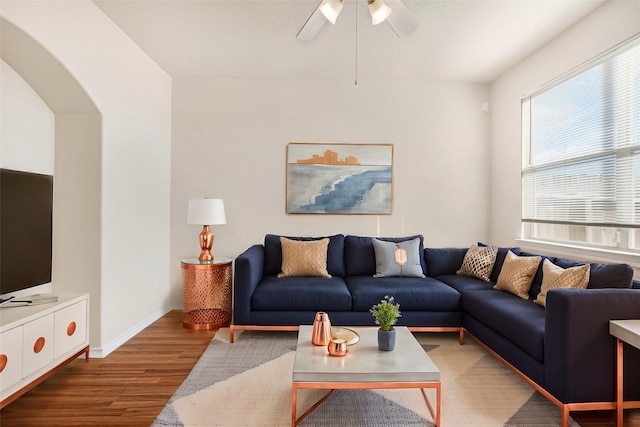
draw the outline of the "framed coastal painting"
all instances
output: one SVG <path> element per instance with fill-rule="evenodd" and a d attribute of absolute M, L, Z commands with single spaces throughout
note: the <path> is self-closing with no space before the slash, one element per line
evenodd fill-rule
<path fill-rule="evenodd" d="M 391 215 L 393 206 L 393 144 L 344 144 L 288 143 L 287 150 L 286 210 L 290 214 L 362 214 Z"/>

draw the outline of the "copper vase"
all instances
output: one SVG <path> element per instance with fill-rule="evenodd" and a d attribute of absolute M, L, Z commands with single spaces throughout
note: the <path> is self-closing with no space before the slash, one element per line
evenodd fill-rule
<path fill-rule="evenodd" d="M 331 325 L 328 314 L 324 312 L 316 312 L 315 319 L 313 324 L 312 337 L 311 341 L 314 345 L 323 346 L 327 346 L 332 338 L 332 334 Z"/>

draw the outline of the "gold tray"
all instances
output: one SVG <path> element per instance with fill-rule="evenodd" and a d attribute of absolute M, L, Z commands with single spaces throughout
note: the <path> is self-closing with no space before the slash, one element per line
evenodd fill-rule
<path fill-rule="evenodd" d="M 351 345 L 355 344 L 360 340 L 360 336 L 355 330 L 348 328 L 334 328 L 332 333 L 334 338 L 344 339 L 347 343 L 347 345 Z"/>

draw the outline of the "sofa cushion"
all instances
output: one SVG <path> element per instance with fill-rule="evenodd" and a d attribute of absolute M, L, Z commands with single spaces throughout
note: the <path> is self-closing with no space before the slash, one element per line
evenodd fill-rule
<path fill-rule="evenodd" d="M 546 306 L 546 298 L 548 290 L 563 288 L 571 288 L 586 289 L 589 282 L 590 264 L 581 265 L 581 266 L 570 267 L 565 269 L 552 263 L 548 260 L 544 260 L 543 265 L 543 278 L 541 290 L 534 302 L 542 306 Z"/>
<path fill-rule="evenodd" d="M 463 293 L 470 290 L 485 290 L 489 291 L 493 290 L 493 286 L 491 282 L 486 282 L 480 279 L 474 277 L 462 275 L 450 274 L 448 275 L 438 276 L 437 279 L 448 285 L 455 289 L 462 294 Z"/>
<path fill-rule="evenodd" d="M 264 244 L 264 276 L 274 276 L 281 272 L 282 262 L 282 250 L 280 240 L 281 235 L 266 234 Z M 327 270 L 330 275 L 341 277 L 345 276 L 344 261 L 344 235 L 339 234 L 328 236 L 329 240 L 327 255 Z M 306 241 L 319 240 L 325 237 L 309 237 L 281 236 L 293 240 Z"/>
<path fill-rule="evenodd" d="M 529 290 L 542 257 L 520 257 L 508 250 L 494 289 L 506 291 L 524 299 L 529 299 Z"/>
<path fill-rule="evenodd" d="M 346 276 L 345 281 L 353 299 L 352 306 L 354 311 L 367 311 L 387 295 L 393 296 L 400 305 L 400 311 L 460 311 L 460 295 L 456 290 L 433 278 L 391 277 L 376 278 L 368 276 Z"/>
<path fill-rule="evenodd" d="M 419 247 L 420 242 L 419 238 L 395 243 L 372 238 L 376 262 L 376 270 L 375 277 L 390 277 L 394 276 L 415 277 L 425 277 L 421 264 L 421 260 L 423 253 Z M 398 263 L 397 252 L 400 250 L 404 251 L 405 263 L 402 265 Z"/>
<path fill-rule="evenodd" d="M 632 285 L 633 275 L 633 271 L 632 267 L 626 264 L 613 264 L 595 263 L 579 262 L 561 258 L 557 258 L 553 261 L 555 265 L 565 268 L 588 264 L 590 265 L 590 274 L 588 288 L 592 289 L 611 288 L 630 288 Z"/>
<path fill-rule="evenodd" d="M 427 266 L 427 271 L 430 277 L 436 277 L 455 274 L 460 268 L 468 248 L 425 248 L 425 258 Z"/>
<path fill-rule="evenodd" d="M 347 311 L 351 309 L 351 296 L 343 279 L 338 277 L 331 278 L 309 277 L 292 277 L 278 278 L 274 276 L 265 276 L 256 288 L 251 297 L 251 306 L 253 310 L 311 311 Z"/>
<path fill-rule="evenodd" d="M 540 362 L 544 362 L 544 344 L 545 312 L 544 308 L 528 300 L 524 300 L 510 293 L 493 290 L 489 292 L 483 291 L 469 291 L 462 294 L 461 302 L 462 310 L 509 340 Z"/>
<path fill-rule="evenodd" d="M 630 288 L 632 285 L 633 271 L 632 267 L 626 264 L 608 264 L 583 262 L 548 256 L 534 254 L 522 251 L 521 255 L 526 256 L 542 256 L 542 260 L 547 259 L 556 265 L 565 268 L 581 265 L 590 264 L 590 275 L 588 289 L 614 288 Z M 529 294 L 534 300 L 540 292 L 542 283 L 542 272 L 543 262 L 541 262 L 533 281 Z"/>
<path fill-rule="evenodd" d="M 376 272 L 376 263 L 372 237 L 347 235 L 344 240 L 344 263 L 346 276 L 353 276 L 366 275 L 373 276 Z M 420 254 L 424 252 L 423 239 L 423 235 L 414 235 L 412 236 L 395 238 L 393 237 L 377 237 L 378 240 L 393 242 L 400 242 L 410 240 L 417 238 L 420 240 L 419 249 Z M 427 274 L 426 262 L 424 260 L 424 256 L 420 256 L 420 260 L 424 275 Z"/>
<path fill-rule="evenodd" d="M 465 255 L 461 268 L 455 273 L 458 274 L 476 277 L 488 282 L 497 256 L 497 247 L 493 246 L 480 247 L 474 244 L 469 249 Z"/>
<path fill-rule="evenodd" d="M 280 237 L 282 250 L 282 270 L 278 275 L 279 278 L 297 276 L 312 276 L 330 278 L 327 268 L 327 254 L 329 239 L 327 238 L 310 241 L 303 241 L 291 240 L 284 237 Z"/>

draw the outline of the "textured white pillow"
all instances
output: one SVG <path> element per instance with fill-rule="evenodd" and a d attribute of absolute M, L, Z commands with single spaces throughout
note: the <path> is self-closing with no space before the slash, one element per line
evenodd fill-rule
<path fill-rule="evenodd" d="M 478 247 L 476 243 L 466 251 L 466 253 L 461 267 L 455 274 L 471 276 L 481 279 L 487 282 L 490 282 L 490 275 L 497 256 L 498 246 L 488 246 Z"/>
<path fill-rule="evenodd" d="M 300 241 L 288 239 L 284 237 L 280 237 L 282 249 L 282 270 L 277 277 L 308 276 L 315 276 L 329 278 L 331 277 L 327 269 L 327 256 L 328 246 L 330 239 L 326 238 L 310 241 Z"/>
<path fill-rule="evenodd" d="M 543 274 L 541 290 L 534 302 L 538 304 L 546 307 L 546 296 L 548 291 L 552 289 L 565 288 L 587 288 L 590 274 L 590 264 L 564 269 L 545 259 L 543 263 Z"/>
<path fill-rule="evenodd" d="M 509 250 L 505 257 L 504 263 L 500 271 L 496 284 L 493 288 L 509 292 L 523 299 L 529 299 L 529 290 L 534 277 L 537 271 L 541 258 L 540 256 L 518 256 Z"/>

